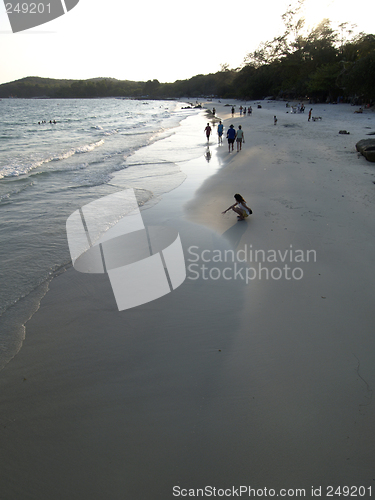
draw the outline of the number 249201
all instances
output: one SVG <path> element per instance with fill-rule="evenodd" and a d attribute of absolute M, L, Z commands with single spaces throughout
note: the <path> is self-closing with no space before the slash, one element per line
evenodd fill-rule
<path fill-rule="evenodd" d="M 9 14 L 15 13 L 20 14 L 36 14 L 51 13 L 51 3 L 46 4 L 42 3 L 18 3 L 14 5 L 10 3 L 6 3 L 6 12 Z"/>

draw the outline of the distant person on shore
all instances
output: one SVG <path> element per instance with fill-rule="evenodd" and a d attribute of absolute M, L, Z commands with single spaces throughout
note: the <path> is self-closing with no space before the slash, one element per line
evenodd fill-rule
<path fill-rule="evenodd" d="M 312 107 L 309 111 L 308 117 L 308 121 L 310 121 L 312 112 Z"/>
<path fill-rule="evenodd" d="M 246 202 L 243 197 L 239 194 L 235 194 L 234 197 L 236 201 L 236 203 L 232 205 L 221 214 L 224 214 L 231 209 L 238 214 L 237 217 L 238 220 L 241 221 L 245 220 L 245 218 L 252 214 L 252 210 L 247 206 Z"/>
<path fill-rule="evenodd" d="M 222 139 L 224 126 L 223 125 L 221 120 L 218 126 L 218 143 L 221 144 L 222 144 Z"/>
<path fill-rule="evenodd" d="M 207 142 L 209 142 L 210 134 L 211 134 L 211 130 L 212 130 L 208 122 L 207 125 L 205 129 L 206 136 L 207 138 Z"/>
<path fill-rule="evenodd" d="M 278 124 L 277 123 L 277 118 L 275 114 L 274 119 L 274 125 Z"/>
<path fill-rule="evenodd" d="M 214 107 L 212 112 L 213 114 L 213 115 L 214 117 L 216 113 L 216 109 Z"/>
<path fill-rule="evenodd" d="M 235 110 L 233 106 L 232 106 L 231 110 L 232 114 L 232 118 L 234 115 Z"/>
<path fill-rule="evenodd" d="M 240 115 L 241 117 L 242 115 L 243 109 L 242 104 L 239 109 Z"/>
<path fill-rule="evenodd" d="M 251 115 L 252 113 L 252 108 L 253 107 L 249 106 L 248 111 L 248 115 Z"/>
<path fill-rule="evenodd" d="M 232 146 L 232 152 L 234 148 L 234 141 L 236 137 L 236 132 L 234 128 L 233 124 L 231 124 L 227 132 L 228 146 L 228 151 L 229 153 Z"/>
<path fill-rule="evenodd" d="M 242 142 L 246 142 L 244 140 L 244 134 L 241 125 L 239 125 L 239 128 L 236 133 L 237 151 L 237 152 L 241 150 L 242 148 Z"/>

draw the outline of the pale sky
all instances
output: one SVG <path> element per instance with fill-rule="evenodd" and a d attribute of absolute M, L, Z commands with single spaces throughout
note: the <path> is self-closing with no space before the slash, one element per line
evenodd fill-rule
<path fill-rule="evenodd" d="M 211 1 L 191 0 L 182 6 L 174 0 L 162 0 L 145 2 L 112 0 L 80 0 L 77 6 L 62 17 L 33 29 L 12 34 L 4 3 L 0 1 L 0 84 L 29 76 L 75 79 L 101 77 L 145 81 L 156 78 L 161 82 L 172 82 L 178 79 L 186 79 L 198 74 L 214 73 L 220 70 L 220 64 L 227 63 L 232 69 L 241 65 L 246 54 L 255 50 L 262 41 L 266 41 L 283 32 L 281 16 L 291 2 L 280 0 L 271 0 L 267 2 L 254 2 L 247 0 L 239 3 L 221 0 Z M 358 32 L 374 33 L 373 21 L 375 10 L 370 0 L 357 0 L 354 4 L 340 0 L 305 0 L 307 24 L 315 25 L 326 16 L 336 25 L 342 22 L 356 23 Z"/>

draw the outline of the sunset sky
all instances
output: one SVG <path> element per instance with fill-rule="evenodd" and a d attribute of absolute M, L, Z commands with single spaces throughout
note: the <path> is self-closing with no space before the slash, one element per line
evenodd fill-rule
<path fill-rule="evenodd" d="M 29 76 L 76 79 L 86 79 L 100 76 L 142 81 L 157 79 L 161 82 L 172 82 L 178 79 L 186 79 L 198 74 L 212 73 L 220 70 L 220 64 L 227 63 L 232 69 L 241 65 L 246 54 L 256 49 L 260 42 L 269 40 L 284 31 L 281 16 L 289 5 L 288 1 L 273 0 L 266 2 L 244 2 L 240 4 L 228 1 L 204 2 L 192 0 L 181 9 L 173 0 L 161 0 L 143 5 L 138 2 L 80 0 L 77 6 L 62 17 L 33 29 L 12 34 L 4 3 L 0 3 L 0 84 Z M 305 12 L 306 24 L 315 25 L 325 17 L 330 17 L 335 28 L 340 22 L 357 23 L 356 31 L 373 32 L 373 15 L 369 11 L 369 0 L 359 0 L 354 4 L 335 0 L 305 0 Z"/>

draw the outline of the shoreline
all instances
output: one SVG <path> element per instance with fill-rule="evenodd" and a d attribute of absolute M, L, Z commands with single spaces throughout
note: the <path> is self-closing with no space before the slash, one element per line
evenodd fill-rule
<path fill-rule="evenodd" d="M 349 484 L 369 488 L 372 484 L 373 387 L 375 384 L 372 297 L 375 291 L 369 271 L 373 255 L 372 228 L 374 167 L 363 158 L 357 158 L 353 143 L 364 122 L 354 122 L 350 136 L 328 136 L 336 122 L 323 115 L 323 121 L 312 123 L 311 136 L 305 135 L 307 116 L 281 116 L 281 109 L 272 103 L 258 115 L 232 120 L 243 124 L 246 144 L 241 152 L 228 154 L 227 144 L 216 146 L 216 135 L 213 134 L 209 161 L 204 156 L 181 165 L 188 178 L 177 188 L 166 194 L 159 203 L 142 212 L 145 224 L 167 225 L 179 230 L 187 264 L 206 265 L 209 279 L 187 270 L 187 278 L 179 288 L 161 298 L 119 314 L 106 276 L 79 273 L 72 268 L 53 280 L 39 310 L 28 323 L 29 331 L 22 350 L 0 373 L 0 385 L 4 403 L 0 462 L 4 472 L 0 489 L 8 499 L 173 499 L 173 487 L 202 488 L 208 484 L 219 488 L 252 484 L 252 488 L 305 488 L 311 499 L 311 487 Z M 269 270 L 285 262 L 303 267 L 303 279 L 244 279 L 225 270 L 244 259 L 243 266 L 252 264 L 242 253 L 233 262 L 213 258 L 246 248 L 281 251 L 277 259 L 264 264 Z M 254 212 L 250 220 L 239 224 L 229 211 L 225 216 L 220 213 L 232 203 L 234 191 L 244 195 Z M 316 260 L 301 262 L 285 253 L 289 249 L 316 250 Z M 213 102 L 226 127 L 232 122 L 227 109 Z M 273 125 L 274 109 L 278 109 L 278 126 Z"/>
<path fill-rule="evenodd" d="M 50 282 L 71 266 L 71 262 L 63 262 L 55 266 L 45 278 L 30 291 L 19 298 L 16 302 L 12 304 L 2 313 L 1 322 L 3 347 L 2 348 L 2 357 L 0 361 L 0 371 L 13 358 L 22 347 L 22 344 L 25 338 L 25 332 L 26 324 L 37 311 L 40 306 L 40 302 L 48 291 Z M 148 151 L 159 147 L 157 143 L 177 134 L 178 134 L 182 123 L 191 118 L 198 117 L 199 113 L 182 116 L 179 107 L 180 103 L 176 102 L 174 106 L 175 116 L 172 111 L 171 117 L 164 123 L 164 129 L 155 132 L 148 145 L 142 145 L 132 153 L 128 158 L 131 162 L 135 158 L 142 157 L 146 147 Z M 143 206 L 143 198 L 148 196 L 145 209 L 160 201 L 160 197 L 170 189 L 174 189 L 178 182 L 183 182 L 183 175 L 177 163 L 175 166 L 175 174 L 168 176 L 172 179 L 182 175 L 182 180 L 172 180 L 169 186 L 162 185 L 158 192 L 153 194 L 144 189 L 138 193 Z M 117 186 L 115 179 L 121 174 L 122 170 L 112 172 L 112 179 L 108 182 L 98 186 L 98 197 L 103 196 L 106 190 L 119 189 L 121 185 L 121 181 Z M 124 185 L 128 185 L 126 177 Z M 129 171 L 129 165 L 124 169 Z M 193 156 L 198 156 L 196 152 Z M 99 193 L 100 189 L 103 193 Z"/>

